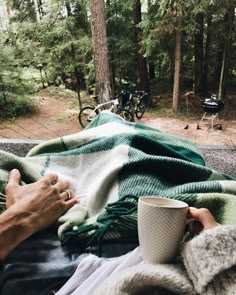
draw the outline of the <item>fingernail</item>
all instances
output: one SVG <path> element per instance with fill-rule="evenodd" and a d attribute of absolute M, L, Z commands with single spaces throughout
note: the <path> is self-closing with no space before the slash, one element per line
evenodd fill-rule
<path fill-rule="evenodd" d="M 13 171 L 12 169 L 10 173 L 13 174 L 19 174 L 19 170 L 15 169 L 13 169 Z"/>
<path fill-rule="evenodd" d="M 193 207 L 189 207 L 189 209 L 193 210 L 197 210 L 197 208 Z"/>

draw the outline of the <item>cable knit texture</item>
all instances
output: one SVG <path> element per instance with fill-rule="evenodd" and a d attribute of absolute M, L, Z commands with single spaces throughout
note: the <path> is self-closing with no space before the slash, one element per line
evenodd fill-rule
<path fill-rule="evenodd" d="M 221 274 L 232 267 L 236 264 L 236 227 L 232 225 L 220 226 L 211 230 L 207 230 L 196 238 L 194 238 L 191 242 L 187 243 L 182 253 L 185 267 L 196 291 L 201 294 L 209 289 L 209 284 L 213 282 L 212 291 L 209 290 L 206 294 L 236 294 L 236 273 L 229 272 L 226 276 L 220 275 L 217 279 L 213 280 L 218 274 Z M 230 287 L 232 292 L 223 293 L 220 291 L 224 288 L 227 289 Z"/>
<path fill-rule="evenodd" d="M 111 275 L 109 279 L 103 283 L 99 288 L 95 290 L 94 295 L 120 295 L 143 294 L 147 295 L 152 294 L 166 294 L 177 294 L 190 295 L 194 294 L 193 289 L 191 284 L 188 280 L 185 272 L 181 268 L 180 266 L 174 265 L 155 265 L 143 263 L 143 264 L 133 267 L 126 271 L 119 274 Z"/>
<path fill-rule="evenodd" d="M 218 227 L 206 231 L 187 243 L 182 250 L 183 264 L 154 265 L 142 263 L 126 270 L 126 271 L 118 273 L 109 277 L 95 290 L 94 295 L 136 295 L 140 294 L 151 295 L 159 295 L 182 294 L 191 295 L 195 294 L 208 295 L 236 295 L 236 225 L 227 225 Z"/>

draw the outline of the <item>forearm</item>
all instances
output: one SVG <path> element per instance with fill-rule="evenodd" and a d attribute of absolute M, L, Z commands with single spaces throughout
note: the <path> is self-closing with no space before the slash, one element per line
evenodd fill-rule
<path fill-rule="evenodd" d="M 33 233 L 32 227 L 30 221 L 30 217 L 29 219 L 30 214 L 19 211 L 15 206 L 12 206 L 0 215 L 0 260 L 3 260 L 12 250 Z"/>

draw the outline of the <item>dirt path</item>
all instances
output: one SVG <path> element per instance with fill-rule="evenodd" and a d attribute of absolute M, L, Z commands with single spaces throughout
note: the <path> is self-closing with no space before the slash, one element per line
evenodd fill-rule
<path fill-rule="evenodd" d="M 0 139 L 35 139 L 39 140 L 50 139 L 61 136 L 78 132 L 82 129 L 81 128 L 77 119 L 78 109 L 73 109 L 69 108 L 67 102 L 61 99 L 57 99 L 53 97 L 44 96 L 40 102 L 40 112 L 37 114 L 30 117 L 20 118 L 12 122 L 5 122 L 0 124 Z M 211 122 L 207 120 L 202 123 L 200 131 L 196 129 L 197 125 L 197 121 L 191 121 L 169 118 L 160 118 L 154 117 L 149 113 L 145 113 L 143 118 L 138 122 L 140 123 L 160 130 L 172 134 L 184 137 L 191 140 L 197 144 L 208 145 L 219 145 L 236 146 L 236 121 L 227 121 L 223 122 L 223 130 L 212 130 L 207 128 Z M 188 124 L 188 130 L 183 128 Z"/>
<path fill-rule="evenodd" d="M 13 122 L 8 121 L 0 124 L 0 138 L 19 139 L 50 139 L 61 136 L 78 132 L 81 130 L 77 117 L 78 111 L 76 110 L 69 109 L 66 102 L 61 99 L 57 99 L 53 97 L 44 96 L 40 102 L 40 111 L 38 114 L 28 117 L 21 118 L 17 119 Z"/>
<path fill-rule="evenodd" d="M 217 145 L 236 146 L 236 121 L 222 121 L 222 130 L 218 130 L 216 129 L 212 130 L 210 120 L 204 120 L 200 126 L 201 129 L 197 129 L 197 121 L 184 120 L 169 118 L 160 118 L 154 117 L 147 113 L 145 113 L 143 118 L 139 122 L 143 124 L 151 127 L 156 128 L 162 131 L 179 136 L 184 137 L 198 144 L 205 145 Z M 185 127 L 189 127 L 186 130 Z"/>

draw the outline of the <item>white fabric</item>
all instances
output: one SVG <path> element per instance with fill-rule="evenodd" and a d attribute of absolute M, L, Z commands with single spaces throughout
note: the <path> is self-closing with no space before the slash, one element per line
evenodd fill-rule
<path fill-rule="evenodd" d="M 81 261 L 78 266 L 74 274 L 60 290 L 55 295 L 91 295 L 94 290 L 107 278 L 112 274 L 125 270 L 129 267 L 137 265 L 143 262 L 140 254 L 139 247 L 138 247 L 130 252 L 124 255 L 118 257 L 110 258 L 100 258 L 92 254 L 83 256 Z"/>

